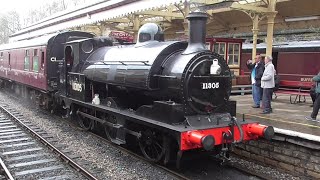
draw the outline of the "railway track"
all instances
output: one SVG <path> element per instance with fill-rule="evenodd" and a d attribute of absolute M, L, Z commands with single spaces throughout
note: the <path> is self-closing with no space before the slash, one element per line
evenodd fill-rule
<path fill-rule="evenodd" d="M 54 139 L 44 132 L 34 127 L 24 120 L 23 115 L 16 111 L 5 105 L 1 104 L 0 107 L 0 152 L 1 172 L 0 178 L 9 179 L 89 179 L 96 180 L 97 178 L 85 169 L 75 162 L 75 160 L 57 147 L 53 145 Z"/>
<path fill-rule="evenodd" d="M 190 175 L 185 175 L 184 173 L 173 170 L 158 164 L 150 162 L 142 156 L 139 155 L 132 151 L 120 146 L 116 145 L 107 139 L 93 132 L 89 131 L 87 131 L 88 133 L 97 138 L 101 140 L 102 140 L 102 142 L 106 143 L 135 158 L 142 161 L 149 163 L 158 168 L 161 169 L 166 172 L 171 176 L 176 179 L 183 179 L 187 180 L 188 179 L 193 179 L 188 177 Z M 263 174 L 256 173 L 254 172 L 239 166 L 232 164 L 228 164 L 228 165 L 224 167 L 226 168 L 234 169 L 245 174 L 247 174 L 256 177 L 255 179 L 260 179 L 264 180 L 267 179 L 271 179 Z M 74 126 L 78 126 L 73 122 L 68 122 L 69 124 L 75 128 L 77 128 Z M 16 97 L 9 94 L 6 95 L 8 95 L 12 98 L 16 99 L 17 101 L 21 100 L 16 98 Z M 62 118 L 55 115 L 49 114 L 58 118 Z M 43 111 L 44 114 L 48 114 L 48 112 L 47 111 Z M 1 180 L 1 176 L 0 175 L 0 180 Z"/>

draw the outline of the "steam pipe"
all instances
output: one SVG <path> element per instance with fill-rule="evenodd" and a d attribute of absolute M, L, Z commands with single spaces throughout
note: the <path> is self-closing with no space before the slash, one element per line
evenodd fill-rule
<path fill-rule="evenodd" d="M 237 127 L 240 133 L 240 140 L 236 141 L 235 142 L 235 143 L 239 143 L 243 141 L 244 137 L 243 130 L 239 123 L 238 123 L 236 118 L 233 117 L 233 120 Z"/>

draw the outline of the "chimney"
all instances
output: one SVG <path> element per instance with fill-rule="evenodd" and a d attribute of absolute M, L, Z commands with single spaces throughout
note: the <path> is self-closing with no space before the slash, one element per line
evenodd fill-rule
<path fill-rule="evenodd" d="M 200 51 L 206 50 L 205 44 L 206 34 L 206 25 L 207 19 L 208 17 L 206 13 L 200 12 L 192 12 L 186 17 L 189 21 L 189 43 L 187 49 L 181 54 L 191 54 Z"/>

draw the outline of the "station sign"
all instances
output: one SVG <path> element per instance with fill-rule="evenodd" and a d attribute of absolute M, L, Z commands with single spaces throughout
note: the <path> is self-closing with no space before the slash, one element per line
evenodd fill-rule
<path fill-rule="evenodd" d="M 110 35 L 108 36 L 115 38 L 115 39 L 119 39 L 127 42 L 133 42 L 134 37 L 130 34 L 126 32 L 120 31 L 111 31 Z"/>

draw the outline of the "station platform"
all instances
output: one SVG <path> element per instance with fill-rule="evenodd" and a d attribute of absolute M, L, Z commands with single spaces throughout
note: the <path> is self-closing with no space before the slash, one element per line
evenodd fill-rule
<path fill-rule="evenodd" d="M 310 116 L 313 108 L 309 106 L 313 103 L 312 102 L 311 98 L 306 96 L 306 102 L 302 103 L 290 104 L 290 95 L 278 95 L 277 99 L 273 99 L 272 102 L 273 113 L 269 114 L 259 114 L 263 110 L 260 108 L 252 108 L 253 103 L 252 94 L 242 95 L 231 96 L 230 99 L 237 101 L 237 118 L 241 120 L 244 113 L 245 119 L 250 119 L 258 121 L 262 124 L 266 125 L 270 125 L 276 128 L 293 131 L 306 134 L 314 135 L 315 137 L 319 136 L 320 141 L 320 122 L 310 121 L 306 120 L 304 116 Z M 318 116 L 318 121 L 320 118 L 320 113 Z"/>

